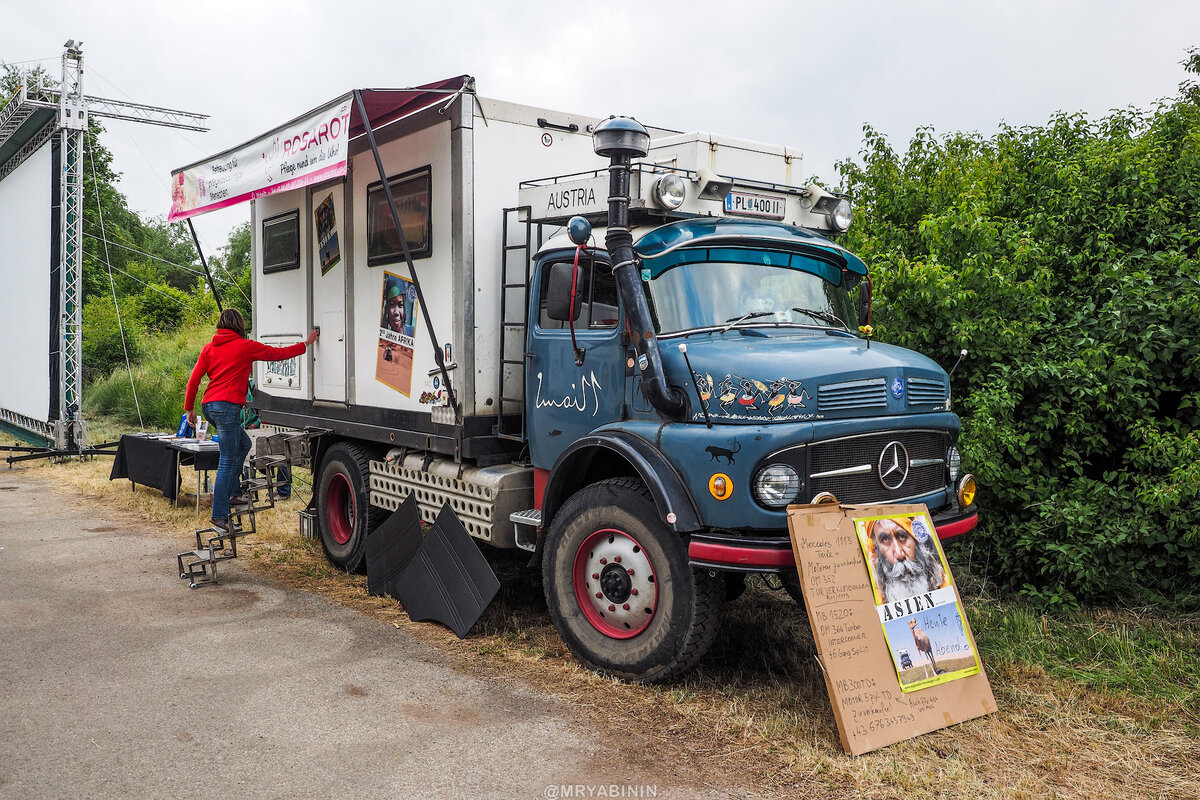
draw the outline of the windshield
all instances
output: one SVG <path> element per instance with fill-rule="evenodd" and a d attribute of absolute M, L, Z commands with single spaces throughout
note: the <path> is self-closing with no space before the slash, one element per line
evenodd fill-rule
<path fill-rule="evenodd" d="M 650 298 L 660 335 L 713 327 L 722 328 L 740 325 L 793 325 L 844 330 L 857 325 L 855 307 L 846 289 L 834 285 L 812 273 L 784 266 L 726 262 L 692 262 L 670 268 L 648 283 Z"/>

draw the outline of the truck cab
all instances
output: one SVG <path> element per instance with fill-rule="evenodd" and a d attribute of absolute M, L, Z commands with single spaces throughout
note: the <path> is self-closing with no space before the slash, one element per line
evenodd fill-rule
<path fill-rule="evenodd" d="M 825 234 L 838 232 L 828 213 L 844 201 L 815 187 L 797 188 L 731 179 L 713 199 L 705 196 L 710 173 L 632 164 L 630 224 L 637 298 L 620 292 L 611 254 L 596 243 L 604 233 L 581 216 L 571 220 L 572 234 L 553 236 L 537 250 L 528 306 L 524 421 L 535 482 L 547 602 L 560 631 L 580 659 L 604 671 L 650 679 L 687 668 L 712 638 L 707 626 L 729 586 L 749 572 L 778 573 L 799 597 L 786 514 L 790 504 L 925 503 L 943 539 L 959 535 L 976 525 L 973 478 L 962 474 L 957 448 L 960 421 L 951 410 L 950 380 L 944 368 L 919 353 L 870 340 L 868 266 Z M 647 389 L 649 358 L 641 348 L 651 338 L 661 359 L 661 377 L 678 404 L 665 409 Z M 546 183 L 565 195 L 588 196 L 565 179 Z M 648 319 L 631 319 L 643 298 Z M 674 209 L 654 198 L 671 196 Z"/>

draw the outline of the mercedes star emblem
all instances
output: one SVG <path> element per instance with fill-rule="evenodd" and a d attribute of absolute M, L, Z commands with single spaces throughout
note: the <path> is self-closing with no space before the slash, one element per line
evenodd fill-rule
<path fill-rule="evenodd" d="M 892 490 L 900 488 L 905 482 L 909 469 L 909 458 L 906 448 L 898 441 L 892 441 L 883 448 L 879 462 L 879 472 L 880 480 L 887 489 Z"/>

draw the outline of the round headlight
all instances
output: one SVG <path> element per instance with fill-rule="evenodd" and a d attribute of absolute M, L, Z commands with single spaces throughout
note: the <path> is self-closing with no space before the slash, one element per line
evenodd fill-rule
<path fill-rule="evenodd" d="M 953 484 L 957 482 L 959 476 L 961 465 L 961 458 L 958 449 L 953 446 L 949 448 L 947 455 L 947 464 L 949 472 L 950 483 Z"/>
<path fill-rule="evenodd" d="M 783 508 L 795 500 L 800 490 L 800 478 L 794 469 L 784 464 L 773 464 L 759 472 L 754 481 L 753 492 L 756 501 L 765 507 L 773 509 Z"/>
<path fill-rule="evenodd" d="M 829 214 L 829 220 L 832 226 L 838 231 L 845 232 L 851 225 L 853 216 L 851 206 L 848 200 L 844 199 L 840 200 Z"/>
<path fill-rule="evenodd" d="M 675 210 L 681 207 L 686 197 L 686 183 L 680 176 L 673 174 L 662 175 L 653 185 L 653 199 L 661 207 L 667 210 Z"/>
<path fill-rule="evenodd" d="M 957 496 L 961 508 L 967 508 L 973 504 L 976 494 L 977 489 L 975 480 L 973 475 L 968 474 L 962 478 L 958 486 Z"/>

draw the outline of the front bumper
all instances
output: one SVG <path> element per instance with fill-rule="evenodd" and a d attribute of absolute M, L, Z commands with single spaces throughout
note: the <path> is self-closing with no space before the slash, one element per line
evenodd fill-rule
<path fill-rule="evenodd" d="M 749 573 L 775 573 L 796 568 L 790 535 L 774 535 L 743 536 L 728 532 L 700 532 L 691 535 L 689 546 L 689 563 L 694 568 Z M 978 512 L 974 505 L 963 511 L 953 506 L 931 516 L 940 540 L 944 541 L 964 534 L 974 529 L 978 523 Z"/>

